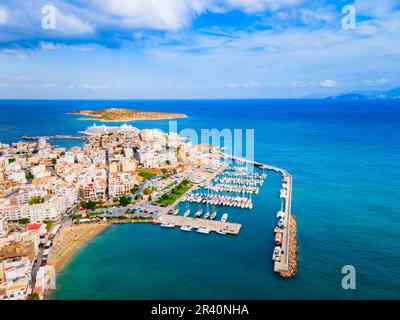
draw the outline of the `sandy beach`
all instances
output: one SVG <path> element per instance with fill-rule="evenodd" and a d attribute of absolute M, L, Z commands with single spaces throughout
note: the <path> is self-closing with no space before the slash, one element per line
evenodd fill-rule
<path fill-rule="evenodd" d="M 78 249 L 85 245 L 88 241 L 92 239 L 111 224 L 105 223 L 98 223 L 96 224 L 85 224 L 69 226 L 62 229 L 61 233 L 59 237 L 55 242 L 52 247 L 49 258 L 48 263 L 54 266 L 58 273 L 68 262 L 73 256 Z"/>

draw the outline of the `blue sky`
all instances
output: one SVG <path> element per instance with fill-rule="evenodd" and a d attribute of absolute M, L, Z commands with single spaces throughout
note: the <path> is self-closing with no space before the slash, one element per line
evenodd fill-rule
<path fill-rule="evenodd" d="M 0 98 L 59 98 L 138 99 L 243 98 L 291 98 L 324 95 L 355 90 L 383 90 L 400 86 L 400 0 L 357 0 L 353 1 L 297 0 L 74 0 L 67 1 L 56 0 L 0 0 Z M 56 30 L 42 29 L 42 7 L 49 4 L 56 8 Z M 342 28 L 342 7 L 352 4 L 356 10 L 356 28 L 348 31 Z"/>

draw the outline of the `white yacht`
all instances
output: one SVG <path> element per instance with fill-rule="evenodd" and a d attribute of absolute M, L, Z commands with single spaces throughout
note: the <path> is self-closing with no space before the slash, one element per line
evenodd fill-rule
<path fill-rule="evenodd" d="M 224 213 L 221 218 L 221 222 L 226 222 L 228 218 L 228 214 L 226 213 Z"/>
<path fill-rule="evenodd" d="M 208 212 L 206 212 L 204 216 L 204 219 L 208 219 L 210 217 L 210 213 Z"/>
<path fill-rule="evenodd" d="M 277 216 L 278 219 L 284 218 L 285 216 L 285 212 L 283 211 L 278 211 Z"/>
<path fill-rule="evenodd" d="M 213 211 L 210 217 L 210 220 L 214 220 L 216 218 L 217 212 L 215 211 Z"/>
<path fill-rule="evenodd" d="M 175 226 L 176 225 L 171 222 L 167 223 L 163 223 L 162 222 L 161 227 L 168 228 L 174 228 Z"/>
<path fill-rule="evenodd" d="M 202 228 L 202 227 L 196 230 L 198 231 L 196 232 L 204 234 L 209 234 L 210 232 L 210 230 L 205 228 Z"/>
<path fill-rule="evenodd" d="M 191 211 L 190 210 L 186 210 L 183 215 L 184 217 L 188 217 L 190 215 Z"/>
<path fill-rule="evenodd" d="M 282 253 L 281 248 L 282 247 L 276 246 L 274 249 L 272 257 L 273 262 L 274 261 L 279 261 Z"/>
<path fill-rule="evenodd" d="M 183 231 L 188 231 L 188 232 L 192 231 L 193 227 L 189 225 L 185 225 L 181 227 L 180 230 Z"/>
<path fill-rule="evenodd" d="M 178 214 L 180 210 L 178 208 L 173 211 L 173 215 L 177 215 Z"/>
<path fill-rule="evenodd" d="M 201 208 L 195 213 L 194 217 L 195 215 L 195 218 L 200 218 L 202 214 L 202 209 Z"/>

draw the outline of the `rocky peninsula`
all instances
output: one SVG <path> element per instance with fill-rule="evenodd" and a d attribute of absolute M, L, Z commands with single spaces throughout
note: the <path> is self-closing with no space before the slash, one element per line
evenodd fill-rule
<path fill-rule="evenodd" d="M 159 112 L 152 112 L 136 110 L 131 109 L 109 108 L 110 109 L 94 110 L 83 110 L 73 111 L 67 114 L 76 115 L 84 115 L 88 117 L 82 118 L 77 119 L 80 120 L 88 120 L 92 121 L 95 120 L 105 122 L 125 122 L 141 120 L 165 120 L 183 118 L 187 118 L 186 114 L 179 113 Z"/>

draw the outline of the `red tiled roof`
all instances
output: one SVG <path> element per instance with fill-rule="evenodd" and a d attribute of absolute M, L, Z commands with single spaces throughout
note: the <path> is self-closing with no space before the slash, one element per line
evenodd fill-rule
<path fill-rule="evenodd" d="M 42 287 L 35 287 L 33 291 L 35 293 L 41 293 L 42 291 Z"/>
<path fill-rule="evenodd" d="M 32 224 L 28 225 L 27 229 L 28 231 L 35 230 L 39 230 L 41 228 L 41 224 Z"/>

